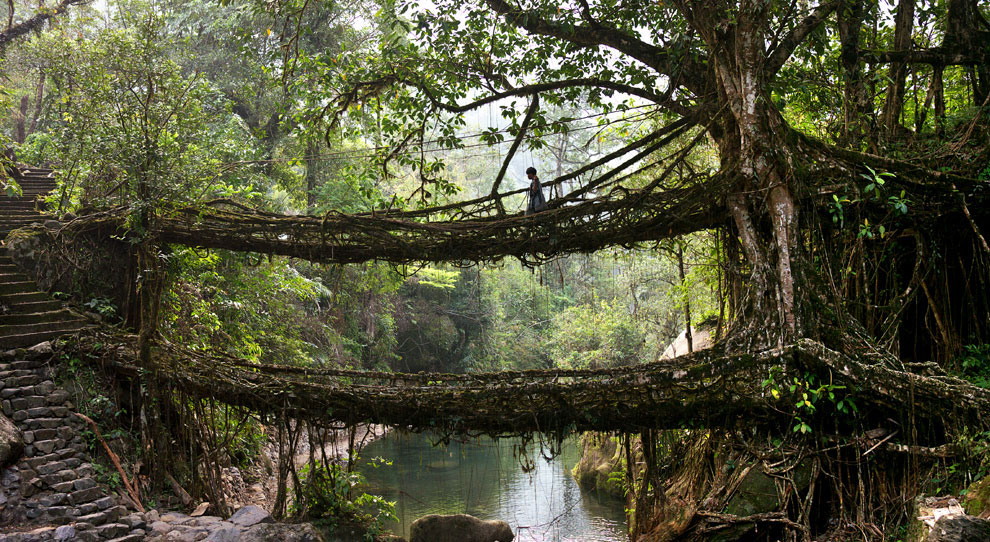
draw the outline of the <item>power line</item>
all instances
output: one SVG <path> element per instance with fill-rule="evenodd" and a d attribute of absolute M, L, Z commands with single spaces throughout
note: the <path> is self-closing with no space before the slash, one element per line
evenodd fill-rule
<path fill-rule="evenodd" d="M 248 160 L 229 162 L 220 165 L 227 166 L 258 164 L 283 163 L 300 161 L 321 160 L 340 158 L 375 158 L 378 151 L 389 150 L 390 146 L 380 145 L 362 149 L 354 150 L 337 151 L 292 157 L 261 160 Z M 493 145 L 485 142 L 478 142 L 451 149 L 447 148 L 408 150 L 396 154 L 399 155 L 409 155 L 425 153 L 447 152 L 480 147 L 492 147 L 502 144 L 500 142 Z M 598 129 L 622 122 L 635 122 L 639 119 L 648 116 L 652 111 L 635 114 L 634 116 L 610 121 L 602 125 L 583 126 L 569 130 L 569 132 L 578 132 L 593 129 Z M 459 139 L 472 139 L 491 134 L 508 133 L 508 129 L 491 132 L 476 133 L 463 135 Z M 573 118 L 569 122 L 605 117 L 618 113 L 616 112 L 594 114 Z M 652 103 L 647 105 L 634 106 L 622 111 L 623 113 L 630 110 L 652 107 Z M 439 143 L 440 139 L 423 140 L 422 145 L 430 145 Z M 483 156 L 483 154 L 467 155 L 461 158 L 471 158 Z M 534 139 L 539 136 L 525 136 L 526 140 Z"/>

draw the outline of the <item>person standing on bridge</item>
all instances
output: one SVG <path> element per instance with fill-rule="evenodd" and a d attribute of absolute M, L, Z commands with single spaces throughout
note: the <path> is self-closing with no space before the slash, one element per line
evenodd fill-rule
<path fill-rule="evenodd" d="M 533 167 L 529 167 L 526 171 L 527 176 L 530 180 L 530 184 L 528 194 L 528 202 L 525 214 L 530 215 L 547 209 L 547 204 L 542 191 L 542 187 L 539 179 L 537 175 L 537 170 Z"/>

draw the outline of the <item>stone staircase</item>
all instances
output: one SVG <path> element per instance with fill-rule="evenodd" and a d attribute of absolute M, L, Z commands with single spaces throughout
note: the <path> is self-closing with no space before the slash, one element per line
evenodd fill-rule
<path fill-rule="evenodd" d="M 3 250 L 0 254 L 0 349 L 29 346 L 53 339 L 63 334 L 75 332 L 87 326 L 87 320 L 63 308 L 60 302 L 51 299 L 47 294 L 40 292 L 35 282 L 19 270 Z M 13 230 L 34 223 L 51 219 L 38 211 L 38 197 L 46 194 L 56 187 L 52 170 L 38 169 L 23 170 L 15 177 L 24 194 L 16 197 L 0 196 L 0 239 L 4 238 Z"/>
<path fill-rule="evenodd" d="M 11 231 L 45 218 L 37 209 L 36 203 L 39 196 L 46 195 L 54 189 L 56 184 L 52 170 L 42 169 L 22 169 L 14 177 L 23 190 L 22 196 L 12 197 L 4 195 L 0 197 L 0 239 L 4 238 Z"/>
<path fill-rule="evenodd" d="M 59 389 L 53 381 L 52 353 L 50 345 L 43 343 L 28 349 L 16 349 L 0 353 L 0 408 L 16 425 L 25 443 L 23 455 L 12 465 L 0 470 L 0 542 L 86 541 L 114 540 L 120 542 L 141 540 L 144 532 L 133 532 L 144 523 L 124 507 L 95 480 L 95 470 L 86 454 L 86 446 L 80 434 L 84 424 L 73 414 L 73 407 L 66 391 Z"/>
<path fill-rule="evenodd" d="M 55 385 L 53 352 L 50 341 L 64 334 L 76 332 L 88 326 L 89 321 L 65 308 L 40 290 L 36 283 L 18 268 L 2 248 L 0 252 L 0 412 L 12 421 L 23 443 L 23 454 L 11 465 L 0 469 L 0 542 L 83 541 L 134 542 L 145 539 L 144 520 L 118 504 L 115 496 L 98 484 L 81 435 L 83 424 L 74 414 L 69 394 Z M 55 181 L 51 170 L 22 170 L 15 178 L 23 189 L 23 195 L 16 197 L 0 196 L 0 241 L 17 228 L 53 219 L 40 212 L 38 198 L 54 189 Z"/>

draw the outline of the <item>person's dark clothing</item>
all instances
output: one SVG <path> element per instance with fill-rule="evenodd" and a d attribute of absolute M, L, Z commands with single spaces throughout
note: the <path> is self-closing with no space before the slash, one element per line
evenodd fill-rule
<path fill-rule="evenodd" d="M 541 184 L 538 177 L 534 176 L 531 181 L 528 194 L 529 196 L 526 212 L 527 215 L 532 214 L 546 210 L 547 206 L 546 200 L 542 192 Z"/>

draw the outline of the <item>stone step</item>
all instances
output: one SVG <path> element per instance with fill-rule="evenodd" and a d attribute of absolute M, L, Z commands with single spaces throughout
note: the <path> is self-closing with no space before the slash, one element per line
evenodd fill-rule
<path fill-rule="evenodd" d="M 50 300 L 49 296 L 43 292 L 37 291 L 36 285 L 34 291 L 5 294 L 0 294 L 0 302 L 13 308 L 25 303 L 30 303 Z"/>
<path fill-rule="evenodd" d="M 0 336 L 9 335 L 23 335 L 48 331 L 59 329 L 71 329 L 75 330 L 84 326 L 89 322 L 85 319 L 68 313 L 66 314 L 54 316 L 53 318 L 32 323 L 26 323 L 4 324 L 0 325 Z"/>
<path fill-rule="evenodd" d="M 49 312 L 61 309 L 63 304 L 59 301 L 50 299 L 42 293 L 38 292 L 42 298 L 41 300 L 9 304 L 7 306 L 11 314 L 26 314 L 44 312 Z"/>
<path fill-rule="evenodd" d="M 22 196 L 27 197 L 34 199 L 39 199 L 45 197 L 53 191 L 50 189 L 26 189 L 22 191 Z"/>
<path fill-rule="evenodd" d="M 19 212 L 32 211 L 36 211 L 36 205 L 32 202 L 4 202 L 0 201 L 0 213 L 4 213 L 12 211 Z"/>
<path fill-rule="evenodd" d="M 4 212 L 0 213 L 0 223 L 27 221 L 34 221 L 44 218 L 42 217 L 46 216 L 32 209 L 20 209 L 12 211 Z"/>
<path fill-rule="evenodd" d="M 30 226 L 34 224 L 38 224 L 44 221 L 40 219 L 37 218 L 33 219 L 24 219 L 20 221 L 12 221 L 0 223 L 0 228 L 10 231 Z"/>
<path fill-rule="evenodd" d="M 8 220 L 9 219 L 17 219 L 26 217 L 39 216 L 43 214 L 33 207 L 20 207 L 6 208 L 0 205 L 0 219 Z"/>
<path fill-rule="evenodd" d="M 37 209 L 35 209 L 33 203 L 23 204 L 18 203 L 11 207 L 6 207 L 0 202 L 0 216 L 8 216 L 13 215 L 17 218 L 24 216 L 28 216 L 30 213 L 39 214 Z"/>
<path fill-rule="evenodd" d="M 9 232 L 29 225 L 38 221 L 34 219 L 26 218 L 22 220 L 4 220 L 0 221 L 0 228 Z"/>
<path fill-rule="evenodd" d="M 42 178 L 53 179 L 55 178 L 51 170 L 31 170 L 33 171 L 21 172 L 15 176 L 16 179 L 25 178 Z"/>
<path fill-rule="evenodd" d="M 47 322 L 77 320 L 80 318 L 67 309 L 60 308 L 51 311 L 24 313 L 9 313 L 0 315 L 0 327 L 7 326 L 13 326 L 29 324 L 35 324 Z"/>
<path fill-rule="evenodd" d="M 66 334 L 75 333 L 89 326 L 72 326 L 62 329 L 57 329 L 33 333 L 18 335 L 6 336 L 0 335 L 0 348 L 8 349 L 32 346 L 43 342 L 52 340 Z"/>
<path fill-rule="evenodd" d="M 13 282 L 23 282 L 31 280 L 25 273 L 18 271 L 12 271 L 6 272 L 4 271 L 0 271 L 0 283 Z"/>
<path fill-rule="evenodd" d="M 47 218 L 51 218 L 50 215 L 43 214 L 33 209 L 15 209 L 0 213 L 0 221 L 37 220 Z"/>
<path fill-rule="evenodd" d="M 28 280 L 29 281 L 19 281 L 3 283 L 0 283 L 0 296 L 7 296 L 22 293 L 37 291 L 38 287 L 36 283 Z"/>

